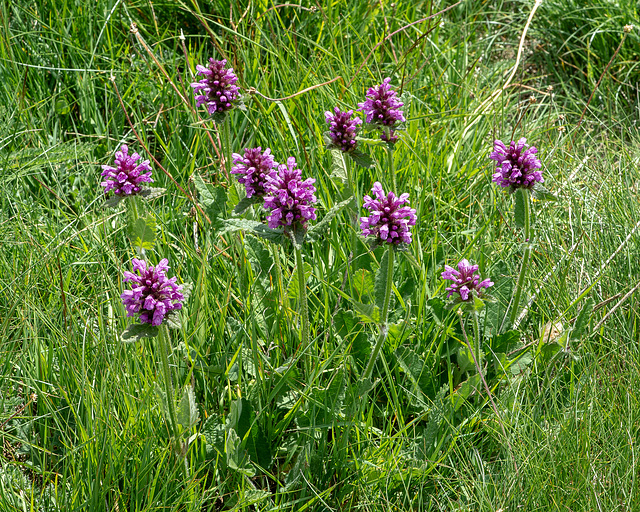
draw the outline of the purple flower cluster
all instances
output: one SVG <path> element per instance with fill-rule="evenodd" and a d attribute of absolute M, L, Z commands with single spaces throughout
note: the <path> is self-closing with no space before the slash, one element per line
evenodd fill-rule
<path fill-rule="evenodd" d="M 238 79 L 232 68 L 225 68 L 227 61 L 225 60 L 217 61 L 210 57 L 208 67 L 197 65 L 197 74 L 205 77 L 199 81 L 191 84 L 193 88 L 198 107 L 205 104 L 210 115 L 217 113 L 223 113 L 233 108 L 235 102 L 240 97 L 239 89 L 235 84 Z"/>
<path fill-rule="evenodd" d="M 286 165 L 282 164 L 272 171 L 268 177 L 265 186 L 266 194 L 264 200 L 264 208 L 270 211 L 267 217 L 269 228 L 274 229 L 281 227 L 293 226 L 297 222 L 304 228 L 307 221 L 316 219 L 315 208 L 311 205 L 317 201 L 314 194 L 316 190 L 314 185 L 315 179 L 309 178 L 303 181 L 301 177 L 301 170 L 297 169 L 296 158 L 289 157 Z"/>
<path fill-rule="evenodd" d="M 370 210 L 370 217 L 360 217 L 362 231 L 364 236 L 376 236 L 378 240 L 397 245 L 403 243 L 408 244 L 412 242 L 410 227 L 416 224 L 416 210 L 403 205 L 408 202 L 409 193 L 404 193 L 398 198 L 393 192 L 389 192 L 386 196 L 379 182 L 375 182 L 372 188 L 376 200 L 367 195 L 364 198 L 364 207 Z"/>
<path fill-rule="evenodd" d="M 447 298 L 451 297 L 454 293 L 458 293 L 460 301 L 471 301 L 475 292 L 476 297 L 481 297 L 483 293 L 483 289 L 487 289 L 495 283 L 487 279 L 480 282 L 480 275 L 474 273 L 479 270 L 479 265 L 471 265 L 468 260 L 464 259 L 458 263 L 458 271 L 445 264 L 445 270 L 441 275 L 442 279 L 454 281 L 450 287 L 445 288 L 448 293 Z"/>
<path fill-rule="evenodd" d="M 101 182 L 101 186 L 105 187 L 105 194 L 111 191 L 118 196 L 126 196 L 138 194 L 141 190 L 140 184 L 146 182 L 153 182 L 149 160 L 146 160 L 139 164 L 135 164 L 141 157 L 138 153 L 128 154 L 128 146 L 123 144 L 116 153 L 115 158 L 115 167 L 104 165 L 102 166 L 103 172 L 100 174 L 105 177 L 105 181 Z"/>
<path fill-rule="evenodd" d="M 398 122 L 405 122 L 403 112 L 398 109 L 404 105 L 397 97 L 397 93 L 390 88 L 390 78 L 385 78 L 381 84 L 370 88 L 367 92 L 367 101 L 358 104 L 366 116 L 366 122 L 383 126 L 381 140 L 391 143 L 395 143 L 398 139 L 394 131 L 393 126 Z"/>
<path fill-rule="evenodd" d="M 167 278 L 165 273 L 169 268 L 167 259 L 162 259 L 157 266 L 147 266 L 145 261 L 132 258 L 132 265 L 135 273 L 124 271 L 124 282 L 131 282 L 133 286 L 131 290 L 124 291 L 121 295 L 122 302 L 127 310 L 127 316 L 131 317 L 139 314 L 140 323 L 150 323 L 155 326 L 161 325 L 165 314 L 173 310 L 178 310 L 182 308 L 183 294 L 179 291 L 184 287 L 176 284 L 176 277 Z"/>
<path fill-rule="evenodd" d="M 334 145 L 338 147 L 341 151 L 346 152 L 354 150 L 357 144 L 356 137 L 356 130 L 358 125 L 362 124 L 362 120 L 358 117 L 352 119 L 353 113 L 353 109 L 343 113 L 338 107 L 335 106 L 333 115 L 329 110 L 325 112 L 325 121 L 330 124 L 330 130 L 329 135 Z"/>
<path fill-rule="evenodd" d="M 238 177 L 238 182 L 245 185 L 247 197 L 257 196 L 260 197 L 265 194 L 265 185 L 268 177 L 272 170 L 278 165 L 271 154 L 269 147 L 263 153 L 261 147 L 255 148 L 246 148 L 243 155 L 233 153 L 233 160 L 234 165 L 230 173 L 242 175 Z"/>
<path fill-rule="evenodd" d="M 543 183 L 542 172 L 538 170 L 542 165 L 539 159 L 535 156 L 538 150 L 534 146 L 529 147 L 526 143 L 526 138 L 521 138 L 518 142 L 512 141 L 508 148 L 499 140 L 494 141 L 494 150 L 490 155 L 490 159 L 497 161 L 496 171 L 493 175 L 493 181 L 497 183 L 503 188 L 510 187 L 512 193 L 519 188 L 531 189 L 537 182 Z"/>

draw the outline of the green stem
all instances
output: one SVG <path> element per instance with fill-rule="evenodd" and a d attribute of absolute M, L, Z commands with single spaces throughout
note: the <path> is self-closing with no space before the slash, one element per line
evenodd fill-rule
<path fill-rule="evenodd" d="M 161 359 L 163 369 L 165 390 L 167 405 L 169 410 L 170 422 L 169 421 L 171 434 L 174 439 L 176 453 L 182 456 L 182 449 L 179 437 L 179 427 L 175 405 L 175 395 L 172 383 L 170 369 L 168 359 L 168 354 L 170 349 L 168 327 L 164 324 L 160 326 L 158 333 L 158 339 L 160 347 Z M 185 464 L 185 477 L 188 477 L 188 469 Z"/>
<path fill-rule="evenodd" d="M 223 142 L 224 152 L 225 170 L 226 178 L 230 179 L 231 168 L 232 160 L 232 152 L 230 119 L 230 115 L 227 113 L 223 122 Z"/>
<path fill-rule="evenodd" d="M 520 272 L 517 283 L 510 316 L 511 326 L 515 323 L 517 317 L 519 305 L 522 294 L 523 287 L 531 252 L 530 229 L 530 219 L 529 190 L 522 190 L 524 197 L 524 226 L 525 248 Z"/>
<path fill-rule="evenodd" d="M 362 378 L 364 382 L 371 377 L 376 360 L 387 336 L 388 330 L 387 320 L 391 294 L 393 283 L 393 276 L 394 254 L 393 246 L 389 244 L 388 253 L 388 262 L 387 277 L 383 305 L 381 313 L 378 338 L 375 345 Z"/>
<path fill-rule="evenodd" d="M 390 144 L 387 145 L 388 165 L 389 171 L 391 175 L 393 192 L 397 193 L 396 179 L 394 166 L 393 155 L 393 146 Z"/>
<path fill-rule="evenodd" d="M 481 359 L 481 343 L 479 321 L 479 316 L 477 311 L 474 311 L 472 316 L 473 320 L 474 334 L 475 341 L 474 346 L 475 356 L 479 366 L 480 365 Z"/>
<path fill-rule="evenodd" d="M 295 249 L 296 263 L 298 278 L 298 284 L 300 300 L 299 305 L 302 324 L 301 341 L 303 347 L 307 347 L 309 339 L 309 325 L 308 308 L 306 290 L 306 280 L 302 256 L 301 249 Z"/>

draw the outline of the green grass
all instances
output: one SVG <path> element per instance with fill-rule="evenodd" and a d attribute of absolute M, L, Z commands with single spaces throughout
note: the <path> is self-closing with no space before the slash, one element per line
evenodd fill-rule
<path fill-rule="evenodd" d="M 534 15 L 514 83 L 476 120 L 473 114 L 501 86 L 512 69 L 531 2 L 463 2 L 439 17 L 411 27 L 382 42 L 389 33 L 451 5 L 440 2 L 323 2 L 313 8 L 265 2 L 46 1 L 1 3 L 0 56 L 0 241 L 0 510 L 470 510 L 633 510 L 638 497 L 635 466 L 638 420 L 638 293 L 617 304 L 638 282 L 639 163 L 637 31 L 630 33 L 587 108 L 588 99 L 622 38 L 622 25 L 639 23 L 636 4 L 598 0 L 588 9 L 568 0 L 545 1 Z M 168 192 L 144 206 L 156 222 L 155 244 L 146 254 L 152 263 L 166 257 L 179 281 L 195 285 L 179 331 L 173 331 L 170 361 L 176 384 L 193 384 L 200 421 L 189 432 L 188 479 L 171 445 L 155 386 L 162 382 L 159 347 L 150 339 L 127 345 L 118 338 L 130 322 L 121 303 L 122 273 L 136 254 L 127 234 L 125 208 L 106 209 L 98 175 L 122 141 L 143 154 L 109 79 L 112 75 L 138 136 L 171 175 L 213 217 L 194 175 L 227 199 L 220 216 L 229 218 L 241 191 L 220 167 L 217 127 L 200 111 L 198 117 L 184 104 L 144 47 L 129 30 L 132 22 L 171 80 L 190 102 L 194 68 L 211 56 L 230 60 L 245 91 L 252 87 L 268 98 L 285 98 L 314 85 L 314 90 L 275 102 L 254 94 L 230 116 L 233 151 L 253 146 L 270 147 L 279 161 L 295 155 L 305 177 L 316 178 L 319 218 L 348 195 L 348 188 L 331 175 L 332 160 L 322 141 L 325 109 L 357 106 L 368 88 L 388 76 L 405 91 L 407 127 L 394 154 L 399 192 L 407 191 L 419 218 L 408 254 L 396 255 L 389 335 L 373 374 L 376 383 L 359 415 L 353 413 L 362 393 L 359 380 L 377 332 L 355 304 L 374 301 L 374 280 L 383 254 L 353 236 L 348 213 L 339 214 L 324 237 L 303 247 L 313 343 L 305 353 L 300 349 L 295 261 L 291 246 L 277 246 L 240 231 L 223 236 L 152 161 L 155 181 Z M 505 371 L 496 362 L 498 324 L 519 271 L 522 250 L 513 212 L 514 198 L 493 185 L 488 155 L 494 139 L 510 140 L 513 134 L 539 147 L 546 184 L 559 201 L 532 203 L 536 242 L 522 306 L 528 306 L 509 357 L 525 354 Z M 498 419 L 482 391 L 469 393 L 475 370 L 465 368 L 459 319 L 440 308 L 445 289 L 439 274 L 465 256 L 497 283 L 484 325 L 486 375 L 500 414 Z M 590 297 L 596 304 L 583 332 L 556 354 L 542 338 L 546 322 L 560 322 L 568 332 Z M 389 184 L 383 148 L 366 145 L 378 166 L 369 170 L 353 167 L 360 199 L 377 179 Z M 179 35 L 184 32 L 187 61 Z"/>

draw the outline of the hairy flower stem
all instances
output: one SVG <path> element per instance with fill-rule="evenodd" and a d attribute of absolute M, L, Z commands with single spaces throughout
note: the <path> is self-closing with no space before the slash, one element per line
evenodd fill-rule
<path fill-rule="evenodd" d="M 380 313 L 379 335 L 362 378 L 364 380 L 370 379 L 377 358 L 387 336 L 388 332 L 388 327 L 387 323 L 391 292 L 393 284 L 394 251 L 392 246 L 388 246 L 388 259 L 387 278 L 385 288 L 385 292 L 382 310 Z"/>
<path fill-rule="evenodd" d="M 393 154 L 394 150 L 392 144 L 387 144 L 388 167 L 388 170 L 391 175 L 392 181 L 392 191 L 397 194 L 397 189 L 395 171 L 394 167 Z"/>
<path fill-rule="evenodd" d="M 301 333 L 301 342 L 302 346 L 306 351 L 309 340 L 309 325 L 308 308 L 306 290 L 306 280 L 302 256 L 301 249 L 295 248 L 296 261 L 296 265 L 298 277 L 299 299 L 299 310 L 301 317 L 302 328 Z"/>
<path fill-rule="evenodd" d="M 473 321 L 475 344 L 474 342 L 475 358 L 479 365 L 481 359 L 481 342 L 479 320 L 479 315 L 477 311 L 474 311 L 472 317 Z"/>
<path fill-rule="evenodd" d="M 170 369 L 168 359 L 168 354 L 170 349 L 169 340 L 170 337 L 167 326 L 163 324 L 159 327 L 158 338 L 164 377 L 165 390 L 167 406 L 169 410 L 170 421 L 169 422 L 171 435 L 174 440 L 176 454 L 180 457 L 184 456 L 179 435 L 179 427 L 175 405 L 175 395 L 172 383 Z M 188 478 L 188 466 L 185 459 L 185 464 L 184 468 L 185 478 Z"/>
<path fill-rule="evenodd" d="M 230 176 L 232 164 L 232 149 L 231 138 L 230 115 L 228 112 L 225 116 L 223 123 L 222 135 L 223 139 L 224 163 L 225 174 L 228 178 Z"/>
<path fill-rule="evenodd" d="M 530 205 L 529 190 L 521 189 L 524 196 L 524 227 L 525 249 L 520 272 L 513 301 L 510 317 L 510 322 L 512 326 L 515 323 L 517 316 L 519 304 L 522 294 L 523 287 L 526 274 L 531 253 L 530 228 Z"/>
<path fill-rule="evenodd" d="M 342 157 L 347 176 L 348 185 L 353 198 L 353 209 L 349 214 L 352 226 L 350 237 L 350 261 L 352 261 L 355 256 L 357 247 L 357 231 L 359 226 L 358 219 L 358 206 L 360 203 L 357 197 L 357 187 L 355 174 L 356 170 L 351 168 L 343 152 Z M 353 282 L 351 278 L 349 280 L 351 291 L 353 297 Z"/>

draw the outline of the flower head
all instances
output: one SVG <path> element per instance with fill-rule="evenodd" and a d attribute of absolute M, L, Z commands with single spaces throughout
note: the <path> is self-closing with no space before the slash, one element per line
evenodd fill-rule
<path fill-rule="evenodd" d="M 372 189 L 375 199 L 364 195 L 364 207 L 370 210 L 370 217 L 360 217 L 362 231 L 364 236 L 376 236 L 378 240 L 397 245 L 403 243 L 408 244 L 412 242 L 410 227 L 416 224 L 416 210 L 404 205 L 408 202 L 409 193 L 404 193 L 398 198 L 393 192 L 389 192 L 386 196 L 379 182 L 375 182 Z"/>
<path fill-rule="evenodd" d="M 184 296 L 180 291 L 184 286 L 176 284 L 176 277 L 167 278 L 165 273 L 169 268 L 167 259 L 162 259 L 156 267 L 149 265 L 144 261 L 132 258 L 133 272 L 124 271 L 124 282 L 132 282 L 132 289 L 124 291 L 121 296 L 124 305 L 127 310 L 127 316 L 131 317 L 139 314 L 140 323 L 150 323 L 155 326 L 159 326 L 168 312 L 181 309 Z"/>
<path fill-rule="evenodd" d="M 223 113 L 233 108 L 240 95 L 239 88 L 235 85 L 238 79 L 232 68 L 225 68 L 227 61 L 225 60 L 217 61 L 210 57 L 208 67 L 197 65 L 197 74 L 205 77 L 198 82 L 190 83 L 193 88 L 198 107 L 205 104 L 210 115 L 218 113 Z"/>
<path fill-rule="evenodd" d="M 101 174 L 106 180 L 100 183 L 105 189 L 105 193 L 112 191 L 118 196 L 125 196 L 138 194 L 141 190 L 140 184 L 146 182 L 151 182 L 155 181 L 151 177 L 151 169 L 148 159 L 139 164 L 135 164 L 141 157 L 138 153 L 128 154 L 128 146 L 123 144 L 116 153 L 115 158 L 115 167 L 104 165 L 102 167 L 103 171 Z"/>
<path fill-rule="evenodd" d="M 265 193 L 265 184 L 268 176 L 273 168 L 278 165 L 271 154 L 269 147 L 263 153 L 261 147 L 246 149 L 243 155 L 233 153 L 233 161 L 234 165 L 230 173 L 242 175 L 238 177 L 238 182 L 245 185 L 247 197 L 257 196 L 262 197 Z"/>
<path fill-rule="evenodd" d="M 340 148 L 341 151 L 346 152 L 355 149 L 357 142 L 355 137 L 357 126 L 363 123 L 359 116 L 352 119 L 353 109 L 343 113 L 338 107 L 334 107 L 334 114 L 329 111 L 325 112 L 325 121 L 330 124 L 330 130 L 329 135 L 334 145 Z"/>
<path fill-rule="evenodd" d="M 468 260 L 464 259 L 458 263 L 458 271 L 445 264 L 445 271 L 440 275 L 443 279 L 453 281 L 452 285 L 446 288 L 448 299 L 455 293 L 459 293 L 459 300 L 464 302 L 473 300 L 474 292 L 477 297 L 483 296 L 483 289 L 487 289 L 495 283 L 487 279 L 480 282 L 480 275 L 475 273 L 479 269 L 479 265 L 471 265 Z"/>
<path fill-rule="evenodd" d="M 316 190 L 313 184 L 316 179 L 309 178 L 303 181 L 301 177 L 301 170 L 297 169 L 296 158 L 289 157 L 286 164 L 280 164 L 277 169 L 273 169 L 267 179 L 265 187 L 266 192 L 264 204 L 265 209 L 271 210 L 267 217 L 268 224 L 271 229 L 290 226 L 298 223 L 304 227 L 307 221 L 316 219 L 315 208 L 311 205 L 317 201 L 314 194 Z"/>
<path fill-rule="evenodd" d="M 538 170 L 542 165 L 539 159 L 535 156 L 538 150 L 534 146 L 529 147 L 526 143 L 526 138 L 521 138 L 518 142 L 512 141 L 508 148 L 499 140 L 494 141 L 494 150 L 490 155 L 490 159 L 497 161 L 496 171 L 493 175 L 493 181 L 497 183 L 503 188 L 510 187 L 511 193 L 520 188 L 531 189 L 538 182 L 544 182 L 541 171 Z"/>
<path fill-rule="evenodd" d="M 397 93 L 390 88 L 390 78 L 385 78 L 381 84 L 370 88 L 367 92 L 367 101 L 358 104 L 366 116 L 366 122 L 383 126 L 381 139 L 387 142 L 394 143 L 398 140 L 392 127 L 398 122 L 405 122 L 403 112 L 398 109 L 404 105 L 397 97 Z"/>

